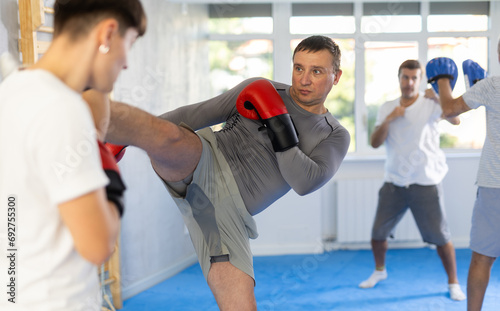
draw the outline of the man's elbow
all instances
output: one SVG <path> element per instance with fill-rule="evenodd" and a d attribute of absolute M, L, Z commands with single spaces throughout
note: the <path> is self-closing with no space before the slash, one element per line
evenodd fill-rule
<path fill-rule="evenodd" d="M 443 117 L 448 119 L 457 116 L 457 114 L 455 104 L 453 100 L 451 99 L 445 99 L 441 98 L 440 103 L 442 111 L 442 115 Z"/>
<path fill-rule="evenodd" d="M 108 228 L 108 230 L 101 231 L 101 233 L 93 236 L 91 235 L 85 240 L 80 242 L 75 245 L 78 252 L 82 257 L 93 264 L 98 266 L 102 264 L 109 259 L 114 252 L 116 247 L 116 243 L 118 236 L 118 226 L 113 225 Z"/>
<path fill-rule="evenodd" d="M 311 191 L 304 189 L 294 189 L 295 192 L 300 196 L 304 196 L 309 194 L 310 192 L 311 194 Z"/>
<path fill-rule="evenodd" d="M 300 196 L 305 196 L 314 192 L 319 189 L 325 184 L 326 184 L 326 181 L 321 182 L 319 183 L 311 181 L 310 183 L 305 183 L 300 185 L 296 185 L 292 186 L 292 189 Z"/>
<path fill-rule="evenodd" d="M 113 253 L 115 249 L 115 243 L 108 243 L 102 242 L 104 243 L 98 243 L 94 244 L 92 248 L 79 249 L 78 252 L 84 259 L 97 266 L 99 266 L 106 262 Z"/>
<path fill-rule="evenodd" d="M 370 145 L 374 148 L 376 149 L 377 148 L 382 144 L 382 142 L 376 139 L 372 138 L 370 141 Z"/>
<path fill-rule="evenodd" d="M 380 126 L 376 126 L 371 135 L 370 136 L 370 145 L 375 149 L 382 145 L 385 139 L 385 137 L 382 133 L 381 135 L 381 130 Z"/>
<path fill-rule="evenodd" d="M 452 107 L 447 106 L 443 106 L 442 109 L 442 113 L 443 117 L 447 119 L 451 119 L 457 116 L 457 114 Z"/>
<path fill-rule="evenodd" d="M 459 117 L 454 117 L 446 119 L 453 125 L 460 125 L 460 121 L 461 122 Z"/>

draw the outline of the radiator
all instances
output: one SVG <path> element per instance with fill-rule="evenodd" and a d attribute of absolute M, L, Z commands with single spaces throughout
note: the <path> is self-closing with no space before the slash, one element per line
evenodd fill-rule
<path fill-rule="evenodd" d="M 371 231 L 375 215 L 378 197 L 378 192 L 383 183 L 383 178 L 369 178 L 367 179 L 342 179 L 335 182 L 336 195 L 337 225 L 336 224 L 337 232 L 336 239 L 338 243 L 369 243 L 371 236 Z M 408 210 L 404 217 L 397 226 L 394 235 L 394 239 L 389 239 L 389 242 L 393 241 L 410 242 L 422 242 L 420 234 L 410 211 Z"/>

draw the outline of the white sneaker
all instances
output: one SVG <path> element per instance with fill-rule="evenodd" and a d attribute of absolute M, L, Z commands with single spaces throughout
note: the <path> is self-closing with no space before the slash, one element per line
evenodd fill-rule
<path fill-rule="evenodd" d="M 387 272 L 385 269 L 382 271 L 375 270 L 370 277 L 366 280 L 360 283 L 359 286 L 361 288 L 372 288 L 379 282 L 386 279 L 387 277 Z"/>
<path fill-rule="evenodd" d="M 461 301 L 466 299 L 466 296 L 461 289 L 459 284 L 455 283 L 453 284 L 448 284 L 448 285 L 450 296 L 451 299 L 457 301 Z"/>

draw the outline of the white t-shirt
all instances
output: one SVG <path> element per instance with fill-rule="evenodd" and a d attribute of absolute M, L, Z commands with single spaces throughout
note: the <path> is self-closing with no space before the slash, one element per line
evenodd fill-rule
<path fill-rule="evenodd" d="M 96 134 L 90 110 L 79 94 L 70 89 L 52 74 L 42 70 L 25 70 L 8 77 L 0 86 L 0 282 L 2 289 L 0 296 L 0 310 L 51 310 L 100 310 L 101 298 L 98 279 L 97 267 L 87 261 L 76 251 L 73 239 L 67 227 L 62 223 L 57 204 L 74 199 L 106 185 L 108 180 L 102 169 L 96 138 Z M 15 304 L 8 301 L 14 290 L 7 284 L 15 284 Z M 11 240 L 15 232 L 15 241 Z"/>
<path fill-rule="evenodd" d="M 477 178 L 477 185 L 483 187 L 500 188 L 500 77 L 492 76 L 478 82 L 465 93 L 462 95 L 465 102 L 470 108 L 475 109 L 481 106 L 485 106 L 486 114 L 486 120 L 487 132 L 480 160 Z"/>
<path fill-rule="evenodd" d="M 444 153 L 439 146 L 439 138 L 438 123 L 441 119 L 442 111 L 440 105 L 430 99 L 424 98 L 423 94 L 419 94 L 418 98 L 413 104 L 406 108 L 404 116 L 398 118 L 390 122 L 388 135 L 385 141 L 387 156 L 385 167 L 385 181 L 393 183 L 399 186 L 407 186 L 411 184 L 428 185 L 435 185 L 441 182 L 448 170 Z M 385 119 L 400 103 L 400 97 L 398 99 L 384 103 L 379 110 L 375 126 L 380 125 Z"/>

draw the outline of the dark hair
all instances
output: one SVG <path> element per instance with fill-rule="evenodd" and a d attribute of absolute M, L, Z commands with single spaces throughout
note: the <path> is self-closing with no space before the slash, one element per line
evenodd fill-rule
<path fill-rule="evenodd" d="M 141 37 L 146 32 L 146 16 L 142 5 L 139 0 L 56 0 L 54 7 L 54 36 L 57 36 L 63 32 L 69 33 L 73 38 L 77 38 L 82 35 L 86 34 L 99 22 L 107 18 L 113 18 L 118 21 L 120 34 L 123 36 L 128 28 L 135 28 Z"/>
<path fill-rule="evenodd" d="M 405 60 L 400 66 L 398 72 L 398 77 L 399 77 L 403 68 L 409 69 L 411 70 L 415 69 L 419 69 L 421 70 L 421 74 L 423 74 L 423 71 L 420 62 L 417 60 Z"/>
<path fill-rule="evenodd" d="M 296 53 L 301 51 L 316 52 L 323 50 L 329 51 L 333 57 L 333 62 L 334 72 L 336 72 L 340 69 L 340 65 L 341 53 L 339 46 L 329 37 L 316 35 L 317 36 L 312 36 L 305 39 L 301 41 L 295 49 L 293 55 L 294 58 Z"/>

